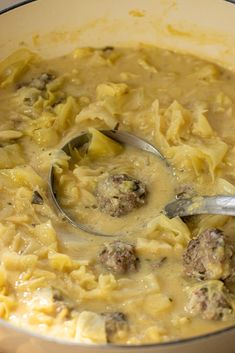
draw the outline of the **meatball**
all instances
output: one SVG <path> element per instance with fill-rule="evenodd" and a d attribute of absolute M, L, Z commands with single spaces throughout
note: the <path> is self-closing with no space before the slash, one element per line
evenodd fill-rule
<path fill-rule="evenodd" d="M 99 255 L 100 262 L 109 270 L 113 272 L 118 274 L 122 274 L 131 271 L 136 271 L 138 264 L 139 260 L 137 256 L 136 257 L 135 247 L 132 245 L 122 241 L 114 241 L 114 242 L 107 244 L 104 248 Z"/>
<path fill-rule="evenodd" d="M 195 238 L 190 241 L 188 245 L 186 250 L 183 255 L 183 264 L 185 271 L 188 276 L 193 277 L 200 280 L 211 279 L 225 279 L 232 275 L 233 270 L 232 261 L 234 253 L 234 247 L 228 241 L 221 230 L 215 228 L 211 228 L 204 231 Z"/>
<path fill-rule="evenodd" d="M 189 293 L 190 298 L 186 310 L 194 316 L 200 315 L 202 319 L 209 320 L 224 320 L 228 319 L 231 315 L 233 310 L 231 303 L 231 295 L 226 288 L 222 282 L 217 280 L 211 280 L 200 284 L 194 287 Z"/>
<path fill-rule="evenodd" d="M 124 332 L 128 329 L 127 319 L 126 315 L 121 312 L 111 312 L 109 313 L 103 313 L 100 315 L 104 316 L 105 320 L 105 328 L 107 340 L 108 343 L 114 342 L 116 337 Z"/>
<path fill-rule="evenodd" d="M 56 314 L 60 314 L 63 312 L 64 317 L 69 318 L 71 318 L 72 315 L 75 310 L 75 303 L 69 298 L 65 296 L 64 295 L 59 289 L 53 288 L 52 292 L 53 296 L 53 301 L 55 306 L 55 310 Z"/>
<path fill-rule="evenodd" d="M 99 183 L 96 189 L 96 195 L 98 207 L 101 212 L 108 214 L 113 217 L 120 217 L 129 213 L 135 208 L 137 208 L 141 206 L 145 203 L 146 199 L 147 192 L 145 184 L 140 181 L 135 179 L 132 177 L 125 174 L 116 174 L 110 176 L 104 180 Z"/>
<path fill-rule="evenodd" d="M 47 84 L 55 79 L 55 75 L 54 75 L 50 73 L 43 73 L 38 77 L 33 79 L 30 84 L 30 87 L 33 87 L 39 90 L 43 90 L 45 89 Z"/>

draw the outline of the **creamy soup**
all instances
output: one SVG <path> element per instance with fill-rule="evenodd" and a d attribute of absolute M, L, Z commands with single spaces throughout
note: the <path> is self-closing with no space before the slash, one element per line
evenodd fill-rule
<path fill-rule="evenodd" d="M 106 47 L 101 49 L 79 48 L 69 55 L 46 61 L 25 49 L 21 49 L 0 63 L 0 274 L 0 317 L 16 325 L 47 335 L 79 342 L 126 344 L 155 343 L 179 339 L 215 331 L 235 324 L 235 223 L 233 217 L 210 215 L 168 219 L 164 213 L 164 207 L 176 197 L 181 198 L 204 195 L 235 194 L 235 75 L 223 68 L 189 55 L 183 55 L 149 46 L 142 45 L 135 49 Z M 122 145 L 106 138 L 102 130 L 115 129 L 129 132 L 150 142 L 167 158 L 169 165 L 152 154 L 127 145 Z M 92 230 L 110 234 L 112 237 L 102 237 L 80 231 L 67 222 L 54 206 L 48 189 L 48 176 L 51 165 L 54 165 L 56 194 L 61 205 L 77 222 L 90 226 Z M 60 149 L 67 141 L 85 131 L 91 131 L 91 139 L 86 148 L 74 150 L 67 154 Z"/>
<path fill-rule="evenodd" d="M 109 157 L 101 156 L 103 157 L 96 156 L 89 159 L 89 153 L 78 159 L 68 154 L 70 162 L 61 171 L 61 167 L 57 168 L 54 173 L 56 177 L 55 187 L 57 199 L 70 218 L 94 231 L 99 232 L 102 234 L 121 236 L 130 235 L 130 242 L 141 229 L 145 229 L 150 221 L 163 210 L 164 206 L 173 199 L 175 187 L 174 178 L 171 171 L 167 166 L 166 162 L 152 154 L 127 145 L 124 145 L 122 151 Z M 108 177 L 114 175 L 121 175 L 130 176 L 136 180 L 141 181 L 145 188 L 143 197 L 139 205 L 137 200 L 137 207 L 133 207 L 135 192 L 128 194 L 126 199 L 123 200 L 121 205 L 118 204 L 118 200 L 119 193 L 112 189 L 115 195 L 104 195 L 109 187 L 105 181 Z M 109 140 L 105 140 L 96 142 L 100 145 L 104 143 L 104 147 L 109 144 Z M 115 205 L 107 201 L 113 196 L 116 200 Z M 128 180 L 123 180 L 123 187 L 128 187 Z M 101 185 L 101 195 L 96 195 L 99 191 L 97 185 Z M 98 148 L 95 144 L 94 148 Z"/>

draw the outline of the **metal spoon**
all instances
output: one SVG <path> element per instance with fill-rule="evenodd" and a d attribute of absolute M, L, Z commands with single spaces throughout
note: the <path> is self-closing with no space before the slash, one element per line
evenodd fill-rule
<path fill-rule="evenodd" d="M 229 196 L 219 195 L 217 196 L 201 196 L 184 199 L 178 199 L 168 204 L 164 209 L 165 213 L 169 218 L 204 214 L 218 214 L 235 216 L 235 196 Z M 102 133 L 107 136 L 120 143 L 133 146 L 140 149 L 153 154 L 165 162 L 169 168 L 169 165 L 167 161 L 155 146 L 136 136 L 126 132 L 113 130 L 101 130 Z M 75 227 L 92 234 L 102 236 L 111 236 L 111 235 L 95 231 L 86 225 L 75 221 L 63 208 L 57 198 L 55 190 L 54 165 L 52 165 L 49 174 L 49 189 L 54 203 L 63 216 Z M 66 154 L 70 155 L 71 149 L 80 148 L 85 144 L 90 142 L 91 134 L 86 132 L 70 140 L 61 148 Z"/>
<path fill-rule="evenodd" d="M 136 136 L 126 132 L 114 130 L 101 130 L 102 133 L 112 139 L 125 145 L 129 145 L 137 148 L 144 151 L 151 153 L 155 155 L 162 160 L 164 160 L 168 167 L 167 161 L 155 146 Z M 53 201 L 55 205 L 61 214 L 75 227 L 92 234 L 102 236 L 111 236 L 110 234 L 106 234 L 99 232 L 95 231 L 88 226 L 81 223 L 75 221 L 64 209 L 61 205 L 59 200 L 56 194 L 55 188 L 54 165 L 52 165 L 49 172 L 49 190 Z M 65 144 L 61 149 L 68 155 L 70 155 L 71 149 L 77 148 L 81 148 L 85 144 L 89 143 L 91 136 L 90 132 L 86 132 L 72 139 Z"/>
<path fill-rule="evenodd" d="M 235 196 L 217 195 L 219 196 L 201 196 L 185 199 L 179 199 L 172 202 L 168 204 L 165 208 L 165 214 L 170 218 L 178 216 L 182 217 L 183 216 L 188 216 L 204 214 L 217 214 L 224 215 L 235 216 Z"/>

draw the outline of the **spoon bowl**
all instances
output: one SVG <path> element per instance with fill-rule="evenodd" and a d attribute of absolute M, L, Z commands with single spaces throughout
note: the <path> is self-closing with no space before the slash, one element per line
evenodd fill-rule
<path fill-rule="evenodd" d="M 132 134 L 126 132 L 115 130 L 100 130 L 100 132 L 110 138 L 120 143 L 125 145 L 129 145 L 152 154 L 159 158 L 165 162 L 167 166 L 169 166 L 166 160 L 156 147 L 144 140 Z M 95 235 L 108 237 L 113 235 L 98 232 L 88 226 L 78 222 L 73 219 L 65 210 L 61 205 L 60 201 L 57 197 L 55 186 L 55 173 L 54 175 L 55 164 L 53 164 L 50 169 L 48 182 L 49 184 L 49 189 L 53 202 L 57 209 L 69 223 L 85 232 Z M 85 132 L 68 141 L 61 149 L 69 156 L 74 148 L 80 148 L 89 142 L 91 138 L 91 134 L 89 132 Z"/>
<path fill-rule="evenodd" d="M 235 196 L 221 195 L 216 196 L 198 196 L 190 198 L 177 199 L 174 201 L 166 205 L 164 211 L 166 216 L 170 218 L 204 214 L 215 214 L 235 216 Z M 164 161 L 167 167 L 169 167 L 169 163 L 159 151 L 156 147 L 144 140 L 132 134 L 123 131 L 111 130 L 99 130 L 106 136 L 124 145 L 129 145 L 152 154 Z M 49 173 L 49 190 L 53 201 L 57 209 L 69 223 L 85 232 L 95 235 L 108 237 L 113 235 L 95 231 L 95 230 L 88 226 L 74 220 L 65 210 L 61 205 L 56 193 L 55 186 L 55 178 L 54 171 L 55 165 L 52 165 Z M 88 132 L 84 132 L 68 141 L 61 149 L 69 156 L 74 148 L 81 148 L 90 141 L 92 135 Z"/>

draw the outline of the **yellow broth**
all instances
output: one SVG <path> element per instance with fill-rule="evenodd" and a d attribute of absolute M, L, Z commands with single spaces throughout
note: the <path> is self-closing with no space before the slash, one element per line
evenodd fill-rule
<path fill-rule="evenodd" d="M 198 58 L 143 45 L 138 48 L 77 49 L 74 53 L 51 60 L 41 59 L 22 49 L 0 65 L 0 188 L 1 192 L 0 209 L 0 317 L 12 323 L 48 335 L 80 342 L 107 343 L 104 318 L 100 313 L 109 312 L 123 312 L 128 319 L 128 330 L 115 336 L 113 343 L 137 344 L 169 341 L 206 333 L 235 324 L 234 313 L 228 320 L 222 321 L 203 320 L 200 316 L 193 316 L 185 309 L 189 299 L 187 289 L 196 284 L 198 280 L 186 278 L 182 264 L 182 254 L 190 239 L 206 228 L 219 227 L 233 240 L 235 227 L 234 218 L 225 216 L 201 216 L 186 223 L 179 218 L 169 220 L 161 211 L 179 190 L 189 189 L 198 195 L 234 194 L 235 116 L 235 78 L 234 73 Z M 118 123 L 120 130 L 131 132 L 154 144 L 168 159 L 173 169 L 174 174 L 156 157 L 145 152 L 127 146 L 122 154 L 115 157 L 80 164 L 68 173 L 64 172 L 68 158 L 60 149 L 69 139 L 92 127 L 99 129 L 113 129 Z M 148 190 L 147 204 L 122 217 L 115 218 L 95 210 L 79 207 L 81 200 L 91 204 L 95 186 L 101 172 L 110 173 L 115 171 L 128 173 L 145 182 Z M 119 275 L 110 272 L 100 264 L 99 255 L 105 244 L 119 238 L 135 245 L 139 260 L 138 270 Z M 111 239 L 91 235 L 74 228 L 56 212 L 49 195 L 47 180 L 50 165 L 56 162 L 60 165 L 59 195 L 65 208 L 77 219 L 114 235 Z M 53 74 L 48 83 L 35 81 L 42 73 Z"/>

